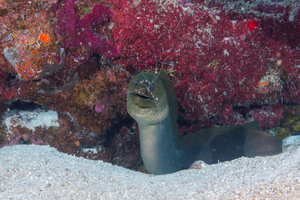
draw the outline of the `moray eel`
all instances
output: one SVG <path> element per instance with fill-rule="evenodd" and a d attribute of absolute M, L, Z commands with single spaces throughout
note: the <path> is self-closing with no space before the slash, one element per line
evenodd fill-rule
<path fill-rule="evenodd" d="M 177 108 L 176 97 L 172 83 L 166 72 L 162 71 L 157 75 L 147 72 L 136 75 L 129 84 L 127 95 L 127 108 L 128 112 L 137 122 L 139 127 L 141 155 L 145 166 L 148 172 L 156 175 L 173 173 L 183 169 L 188 169 L 193 162 L 200 160 L 210 164 L 231 160 L 243 156 L 251 157 L 258 156 L 266 156 L 278 154 L 282 152 L 282 140 L 276 137 L 263 132 L 258 122 L 254 121 L 247 124 L 228 127 L 206 129 L 191 133 L 179 139 L 179 135 L 177 121 Z"/>

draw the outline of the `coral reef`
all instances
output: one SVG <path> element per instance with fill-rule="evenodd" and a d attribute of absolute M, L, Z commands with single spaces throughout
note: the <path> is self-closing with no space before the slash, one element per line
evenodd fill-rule
<path fill-rule="evenodd" d="M 300 121 L 300 111 L 298 105 L 291 105 L 287 107 L 285 108 L 287 109 L 283 109 L 282 115 L 285 117 L 280 121 L 280 125 L 274 128 L 273 127 L 266 131 L 269 133 L 273 135 L 275 135 L 283 139 L 284 138 L 291 136 L 300 135 Z"/>
<path fill-rule="evenodd" d="M 113 7 L 113 18 L 114 26 L 112 30 L 112 43 L 116 45 L 122 56 L 114 62 L 129 68 L 134 65 L 142 69 L 146 68 L 154 71 L 156 67 L 166 69 L 173 74 L 176 94 L 180 113 L 186 121 L 194 121 L 194 131 L 217 122 L 231 125 L 242 122 L 236 118 L 232 107 L 241 107 L 239 114 L 246 111 L 248 107 L 254 104 L 263 105 L 264 109 L 269 106 L 268 111 L 279 113 L 271 104 L 279 101 L 300 102 L 298 90 L 300 61 L 296 58 L 300 56 L 298 48 L 300 41 L 297 36 L 300 29 L 299 22 L 300 15 L 296 12 L 291 21 L 292 6 L 272 5 L 259 6 L 255 8 L 261 8 L 263 13 L 270 13 L 266 15 L 255 12 L 240 12 L 237 8 L 233 10 L 225 9 L 222 2 L 212 1 L 207 4 L 203 1 L 197 1 L 193 3 L 178 4 L 173 1 L 122 1 L 124 0 L 114 1 L 107 0 Z M 247 115 L 253 113 L 262 121 L 262 114 L 258 117 L 256 111 L 248 110 Z M 199 121 L 203 122 L 201 126 L 197 125 Z M 265 119 L 269 118 L 266 114 Z"/>
<path fill-rule="evenodd" d="M 72 90 L 75 85 L 79 80 L 79 77 L 77 72 L 72 79 L 73 80 L 70 80 L 67 84 L 66 82 L 63 86 L 56 88 L 58 87 L 51 87 L 51 85 L 46 82 L 42 82 L 41 85 L 42 90 L 49 95 L 52 96 L 62 92 Z"/>
<path fill-rule="evenodd" d="M 1 10 L 3 12 L 10 12 L 0 16 L 1 23 L 0 24 L 2 30 L 0 34 L 1 42 L 1 50 L 3 50 L 5 58 L 11 63 L 17 73 L 19 78 L 25 80 L 30 80 L 36 78 L 38 74 L 42 71 L 44 66 L 48 64 L 57 64 L 59 61 L 60 49 L 57 44 L 60 42 L 56 40 L 55 32 L 53 30 L 54 14 L 48 11 L 56 1 L 42 1 L 36 2 L 18 1 L 18 3 L 14 3 L 2 5 Z M 2 70 L 11 71 L 6 63 L 0 63 Z M 9 0 L 4 2 L 10 2 Z"/>
<path fill-rule="evenodd" d="M 251 1 L 193 0 L 109 0 L 102 1 L 78 0 L 39 0 L 35 1 L 15 0 L 0 0 L 0 7 L 0 105 L 1 114 L 17 100 L 35 102 L 59 113 L 59 129 L 39 127 L 33 132 L 20 127 L 13 128 L 15 135 L 8 140 L 8 135 L 0 134 L 0 145 L 15 144 L 22 138 L 24 143 L 38 142 L 48 144 L 64 152 L 94 159 L 100 159 L 120 165 L 135 168 L 140 161 L 137 152 L 138 131 L 133 122 L 122 123 L 130 118 L 126 112 L 126 99 L 127 85 L 132 76 L 142 71 L 153 71 L 166 70 L 172 79 L 177 97 L 179 118 L 178 122 L 181 135 L 214 125 L 223 126 L 241 124 L 257 119 L 265 130 L 277 126 L 279 137 L 299 134 L 300 130 L 297 116 L 298 112 L 294 105 L 300 103 L 299 83 L 300 75 L 299 68 L 300 22 L 299 4 L 295 1 L 255 0 Z M 92 150 L 83 151 L 88 147 L 97 149 L 96 153 Z"/>
<path fill-rule="evenodd" d="M 109 39 L 109 26 L 111 26 L 110 19 L 112 17 L 112 13 L 108 7 L 101 4 L 97 4 L 93 5 L 92 1 L 82 1 L 68 0 L 61 4 L 60 4 L 56 12 L 58 20 L 56 24 L 56 29 L 60 36 L 63 40 L 63 46 L 66 48 L 76 49 L 73 54 L 73 58 L 77 60 L 78 63 L 85 61 L 89 58 L 91 53 L 99 53 L 103 54 L 106 58 L 117 57 L 119 56 L 117 49 L 109 44 L 107 40 Z M 93 8 L 90 10 L 91 6 Z"/>
<path fill-rule="evenodd" d="M 0 54 L 0 88 L 1 114 L 18 100 L 34 102 L 48 108 L 59 112 L 59 119 L 60 127 L 53 128 L 37 127 L 34 131 L 16 125 L 12 128 L 1 127 L 0 146 L 18 144 L 22 140 L 24 144 L 30 143 L 37 144 L 36 139 L 41 144 L 48 144 L 64 152 L 79 155 L 85 147 L 102 145 L 119 130 L 109 131 L 113 126 L 124 118 L 126 101 L 127 75 L 121 67 L 115 66 L 107 57 L 118 56 L 118 51 L 107 42 L 109 35 L 109 21 L 112 14 L 108 7 L 88 1 L 42 1 L 28 1 L 18 0 L 16 1 L 0 1 L 1 31 Z M 107 152 L 103 146 L 97 158 L 109 161 L 113 159 L 114 151 L 111 146 Z M 77 36 L 78 27 L 82 33 L 81 37 Z M 79 59 L 84 55 L 86 59 Z"/>
<path fill-rule="evenodd" d="M 3 146 L 9 146 L 19 144 L 30 144 L 41 145 L 45 145 L 45 144 L 41 138 L 34 134 L 29 129 L 20 127 L 12 127 L 11 132 L 12 130 L 12 134 L 5 138 L 5 145 Z"/>
<path fill-rule="evenodd" d="M 6 112 L 3 119 L 5 125 L 1 127 L 0 142 L 0 147 L 21 144 L 49 145 L 62 152 L 78 156 L 82 156 L 89 159 L 98 159 L 132 169 L 136 169 L 140 166 L 142 162 L 139 150 L 139 139 L 136 134 L 126 127 L 124 126 L 114 128 L 108 135 L 97 133 L 93 133 L 89 131 L 84 131 L 78 127 L 77 123 L 71 117 L 69 113 L 60 114 L 58 118 L 54 111 L 51 111 L 53 118 L 49 117 L 47 119 L 47 112 L 40 109 L 36 109 L 31 111 L 14 111 Z M 45 116 L 45 120 L 41 120 L 43 113 Z M 39 123 L 35 122 L 40 119 Z M 1 134 L 6 132 L 6 135 Z"/>
<path fill-rule="evenodd" d="M 283 104 L 279 103 L 275 104 L 277 105 L 263 106 L 260 108 L 256 108 L 252 110 L 252 116 L 253 120 L 258 120 L 260 125 L 263 129 L 268 129 L 272 127 L 278 126 L 283 116 L 282 117 L 283 109 Z"/>
<path fill-rule="evenodd" d="M 71 89 L 78 80 L 76 74 L 79 70 L 76 67 L 81 64 L 83 60 L 79 61 L 81 56 L 85 56 L 87 61 L 90 57 L 92 53 L 101 53 L 107 57 L 118 56 L 117 50 L 108 44 L 106 36 L 108 37 L 109 33 L 108 27 L 110 18 L 112 14 L 108 7 L 100 4 L 91 3 L 85 4 L 86 10 L 90 10 L 91 13 L 83 12 L 81 20 L 78 16 L 76 8 L 81 8 L 78 4 L 85 3 L 71 0 L 57 4 L 57 1 L 35 1 L 35 2 L 19 0 L 15 2 L 7 1 L 1 2 L 0 9 L 0 25 L 2 29 L 0 33 L 0 49 L 3 53 L 0 57 L 0 69 L 13 74 L 10 78 L 5 80 L 2 76 L 2 82 L 13 82 L 15 77 L 22 81 L 33 80 L 39 80 L 49 76 L 49 80 L 45 79 L 40 83 L 35 81 L 33 93 L 37 92 L 39 87 L 42 87 L 45 92 L 51 95 Z M 19 99 L 23 97 L 19 94 L 25 84 L 21 82 L 9 91 L 9 88 L 1 89 L 2 93 L 10 93 L 3 96 L 5 100 Z M 58 90 L 50 89 L 54 87 L 53 82 L 60 82 L 63 76 L 64 79 L 74 79 L 70 83 L 71 86 L 66 85 Z M 77 36 L 79 29 L 82 33 L 81 36 Z"/>
<path fill-rule="evenodd" d="M 135 136 L 135 133 L 130 131 L 127 127 L 123 126 L 118 134 L 116 134 L 113 140 L 113 148 L 116 152 L 115 151 L 114 157 L 111 162 L 114 164 L 121 166 L 124 166 L 128 168 L 133 168 L 137 169 L 138 165 L 140 165 L 142 161 L 141 158 L 140 153 L 139 138 Z"/>
<path fill-rule="evenodd" d="M 104 68 L 103 71 L 98 71 L 91 75 L 86 79 L 81 79 L 77 85 L 75 86 L 73 95 L 69 99 L 69 105 L 63 109 L 68 110 L 72 113 L 71 115 L 77 119 L 77 123 L 79 127 L 84 127 L 88 128 L 92 132 L 105 132 L 105 130 L 110 129 L 113 123 L 117 122 L 117 120 L 125 114 L 126 110 L 126 103 L 127 81 L 126 74 L 121 71 L 113 71 Z M 78 110 L 86 110 L 84 115 L 79 113 Z M 74 111 L 74 106 L 79 109 Z M 102 107 L 100 113 L 100 108 L 98 107 Z"/>

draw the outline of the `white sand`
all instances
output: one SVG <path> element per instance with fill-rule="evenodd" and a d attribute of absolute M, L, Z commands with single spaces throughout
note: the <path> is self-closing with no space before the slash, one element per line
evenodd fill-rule
<path fill-rule="evenodd" d="M 22 145 L 0 148 L 0 199 L 111 199 L 231 199 L 235 198 L 240 199 L 250 198 L 269 199 L 279 198 L 277 199 L 295 199 L 300 198 L 300 140 L 285 149 L 283 153 L 276 156 L 252 158 L 241 158 L 228 162 L 207 166 L 206 168 L 198 170 L 185 170 L 173 174 L 156 176 L 145 174 L 115 166 L 99 161 L 94 161 L 63 154 L 48 146 Z"/>

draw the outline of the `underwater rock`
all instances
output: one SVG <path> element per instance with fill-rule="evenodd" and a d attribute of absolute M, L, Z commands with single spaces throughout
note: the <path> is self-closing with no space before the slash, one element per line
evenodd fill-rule
<path fill-rule="evenodd" d="M 50 11 L 50 7 L 56 2 L 51 0 L 51 2 L 19 3 L 15 4 L 12 8 L 8 9 L 9 13 L 6 15 L 0 16 L 1 21 L 0 24 L 3 29 L 0 34 L 1 42 L 5 58 L 11 63 L 14 68 L 14 73 L 17 73 L 19 78 L 23 80 L 31 80 L 36 78 L 46 65 L 55 65 L 61 61 L 59 59 L 61 52 L 59 45 L 61 42 L 56 36 L 56 34 L 53 29 L 54 17 L 54 13 Z M 11 71 L 9 67 L 2 64 L 0 64 L 0 69 L 7 71 Z"/>
<path fill-rule="evenodd" d="M 46 111 L 43 109 L 38 108 L 33 110 L 20 110 L 14 109 L 5 111 L 2 117 L 3 121 L 3 126 L 1 130 L 2 134 L 5 136 L 3 141 L 0 143 L 0 147 L 5 146 L 9 146 L 19 144 L 31 144 L 42 145 L 47 144 L 44 139 L 40 134 L 38 128 L 43 127 L 44 129 L 55 128 L 59 128 L 60 126 L 58 118 L 58 112 L 50 110 Z"/>
<path fill-rule="evenodd" d="M 65 56 L 66 57 L 64 48 L 61 48 L 60 51 L 60 61 L 57 65 L 47 64 L 46 65 L 38 75 L 34 78 L 35 80 L 43 78 L 51 75 L 55 72 L 59 71 L 64 67 L 65 63 L 65 58 L 66 60 Z"/>
<path fill-rule="evenodd" d="M 17 67 L 15 60 L 17 58 L 19 58 L 19 54 L 20 54 L 17 49 L 13 48 L 7 48 L 7 47 L 3 49 L 3 53 L 5 57 L 9 62 L 11 64 L 12 64 L 16 71 Z"/>
<path fill-rule="evenodd" d="M 65 91 L 69 91 L 73 89 L 75 85 L 79 80 L 79 77 L 77 72 L 72 79 L 64 85 L 60 87 L 56 87 L 52 86 L 47 83 L 43 81 L 40 86 L 44 92 L 50 96 L 53 96 L 57 94 Z"/>
<path fill-rule="evenodd" d="M 206 167 L 207 165 L 205 162 L 201 161 L 196 161 L 193 163 L 192 164 L 189 169 L 202 169 Z"/>

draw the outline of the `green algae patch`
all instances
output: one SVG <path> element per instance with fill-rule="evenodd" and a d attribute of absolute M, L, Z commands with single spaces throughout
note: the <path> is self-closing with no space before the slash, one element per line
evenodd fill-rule
<path fill-rule="evenodd" d="M 285 118 L 281 121 L 281 125 L 282 127 L 286 127 L 291 125 L 295 122 L 300 121 L 300 108 L 296 105 L 297 106 L 292 106 L 291 111 L 285 112 Z"/>
<path fill-rule="evenodd" d="M 300 130 L 300 121 L 296 122 L 292 125 L 292 129 L 294 133 L 294 131 L 299 132 Z"/>
<path fill-rule="evenodd" d="M 281 139 L 283 139 L 291 135 L 292 135 L 290 129 L 288 128 L 277 127 L 264 131 L 271 135 L 279 137 Z"/>

